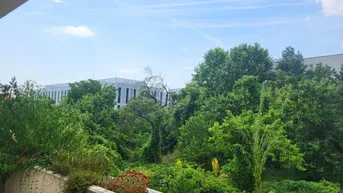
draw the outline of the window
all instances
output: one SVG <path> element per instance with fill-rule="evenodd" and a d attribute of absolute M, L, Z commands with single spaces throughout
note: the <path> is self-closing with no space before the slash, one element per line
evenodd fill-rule
<path fill-rule="evenodd" d="M 57 101 L 56 97 L 57 95 L 57 91 L 55 91 L 54 93 L 54 97 L 55 103 Z"/>
<path fill-rule="evenodd" d="M 160 102 L 162 105 L 163 94 L 164 93 L 160 92 Z"/>
<path fill-rule="evenodd" d="M 122 102 L 121 101 L 121 87 L 119 87 L 118 90 L 118 103 Z"/>
<path fill-rule="evenodd" d="M 65 96 L 67 96 L 67 89 L 65 92 Z"/>
<path fill-rule="evenodd" d="M 120 109 L 120 105 L 117 105 L 117 109 Z"/>
<path fill-rule="evenodd" d="M 129 88 L 127 88 L 126 91 L 126 105 L 128 103 L 129 95 Z"/>
<path fill-rule="evenodd" d="M 136 97 L 136 89 L 134 89 L 133 96 Z"/>
<path fill-rule="evenodd" d="M 57 98 L 56 102 L 59 103 L 60 93 L 60 91 L 57 91 Z"/>

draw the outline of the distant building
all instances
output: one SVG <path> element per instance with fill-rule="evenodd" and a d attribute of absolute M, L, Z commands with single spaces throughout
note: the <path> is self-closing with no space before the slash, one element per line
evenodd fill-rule
<path fill-rule="evenodd" d="M 182 88 L 178 88 L 176 89 L 170 89 L 169 92 L 171 94 L 178 94 L 179 92 Z"/>
<path fill-rule="evenodd" d="M 113 85 L 116 90 L 116 97 L 115 101 L 116 105 L 115 108 L 118 109 L 128 104 L 130 99 L 137 96 L 140 92 L 142 88 L 142 81 L 133 80 L 120 78 L 111 78 L 107 79 L 96 80 L 103 85 Z M 68 93 L 71 89 L 68 83 L 63 83 L 65 84 L 61 84 L 47 85 L 45 87 L 44 94 L 56 102 L 58 105 Z M 166 98 L 166 92 L 162 89 L 157 88 L 150 91 L 161 104 L 165 104 Z M 169 102 L 166 103 L 169 104 Z"/>
<path fill-rule="evenodd" d="M 332 55 L 320 56 L 304 58 L 304 61 L 305 65 L 314 65 L 320 63 L 325 64 L 331 67 L 337 69 L 335 70 L 340 70 L 341 65 L 343 61 L 343 53 L 341 54 L 336 54 Z"/>

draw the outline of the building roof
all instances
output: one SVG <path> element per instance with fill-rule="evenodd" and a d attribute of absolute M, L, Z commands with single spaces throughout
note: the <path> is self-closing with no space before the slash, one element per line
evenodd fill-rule
<path fill-rule="evenodd" d="M 141 81 L 136 80 L 121 78 L 116 77 L 114 78 L 101 79 L 97 80 L 97 81 L 104 85 L 109 85 L 117 83 L 132 84 L 140 84 L 143 82 Z M 46 87 L 69 87 L 69 83 L 63 83 L 59 84 L 56 84 L 46 85 Z"/>
<path fill-rule="evenodd" d="M 15 9 L 20 6 L 28 0 L 0 0 L 0 19 Z"/>
<path fill-rule="evenodd" d="M 341 54 L 335 54 L 331 55 L 319 56 L 304 58 L 304 63 L 307 65 L 312 65 L 316 64 L 321 63 L 325 65 L 328 65 L 337 70 L 339 70 L 343 61 L 343 53 Z"/>

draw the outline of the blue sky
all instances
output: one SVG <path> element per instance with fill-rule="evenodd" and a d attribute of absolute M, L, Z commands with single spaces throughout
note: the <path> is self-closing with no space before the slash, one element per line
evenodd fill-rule
<path fill-rule="evenodd" d="M 134 79 L 144 79 L 143 68 L 150 65 L 154 72 L 165 75 L 165 80 L 171 88 L 183 87 L 186 82 L 190 80 L 195 66 L 200 63 L 205 52 L 213 47 L 222 47 L 226 50 L 241 43 L 253 43 L 258 42 L 267 49 L 274 58 L 279 58 L 283 49 L 290 45 L 301 51 L 305 57 L 343 53 L 343 0 L 185 0 L 29 0 L 28 2 L 0 20 L 0 79 L 2 83 L 9 81 L 12 76 L 16 76 L 20 83 L 26 80 L 34 80 L 40 85 L 78 81 L 89 78 L 96 79 L 118 77 Z"/>

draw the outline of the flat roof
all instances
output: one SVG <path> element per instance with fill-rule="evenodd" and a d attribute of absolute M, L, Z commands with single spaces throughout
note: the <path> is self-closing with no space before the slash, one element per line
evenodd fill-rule
<path fill-rule="evenodd" d="M 136 80 L 121 78 L 116 77 L 112 78 L 102 79 L 95 80 L 101 83 L 102 84 L 113 84 L 118 83 L 135 84 L 139 84 L 143 82 L 141 81 Z M 54 84 L 46 85 L 46 87 L 62 87 L 69 86 L 69 83 L 61 83 L 59 84 Z M 72 83 L 74 83 L 73 81 Z"/>
<path fill-rule="evenodd" d="M 0 19 L 7 15 L 9 13 L 23 4 L 27 1 L 29 0 L 0 0 Z"/>
<path fill-rule="evenodd" d="M 334 54 L 319 56 L 307 57 L 303 59 L 305 59 L 319 58 L 328 57 L 341 56 L 343 56 L 343 53 L 338 53 L 340 54 Z"/>

